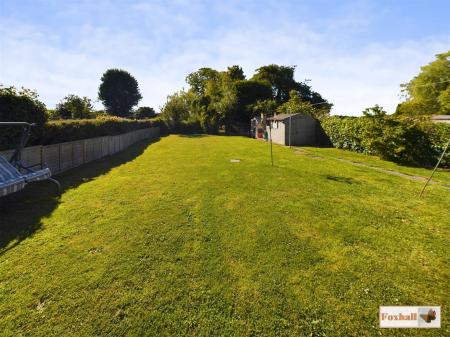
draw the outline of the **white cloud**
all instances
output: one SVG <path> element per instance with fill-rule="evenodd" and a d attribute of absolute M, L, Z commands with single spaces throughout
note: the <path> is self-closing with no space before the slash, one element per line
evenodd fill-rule
<path fill-rule="evenodd" d="M 25 24 L 12 20 L 4 21 L 0 27 L 0 82 L 5 85 L 23 86 L 37 90 L 44 102 L 51 108 L 63 97 L 69 93 L 88 96 L 95 99 L 101 75 L 107 69 L 113 67 L 123 68 L 131 72 L 138 80 L 144 98 L 140 105 L 149 105 L 157 108 L 163 104 L 167 95 L 185 86 L 184 79 L 187 74 L 203 66 L 225 69 L 229 65 L 238 64 L 243 66 L 247 76 L 251 76 L 257 67 L 272 63 L 298 65 L 297 80 L 311 78 L 313 88 L 334 104 L 333 113 L 357 115 L 365 108 L 378 103 L 392 112 L 398 102 L 399 84 L 410 80 L 419 70 L 420 66 L 430 62 L 436 53 L 445 51 L 450 42 L 449 38 L 439 41 L 432 38 L 415 41 L 406 41 L 392 45 L 369 42 L 351 46 L 348 30 L 360 26 L 365 28 L 365 21 L 347 16 L 335 21 L 323 22 L 323 30 L 314 29 L 306 23 L 295 20 L 278 9 L 277 14 L 268 24 L 267 19 L 275 7 L 268 7 L 264 13 L 264 19 L 247 12 L 237 4 L 233 7 L 217 4 L 215 8 L 207 8 L 200 3 L 187 3 L 179 2 L 170 4 L 142 2 L 131 6 L 117 8 L 110 18 L 99 20 L 102 24 L 92 24 L 96 21 L 79 18 L 82 23 L 59 30 L 36 24 Z M 213 22 L 216 16 L 226 16 L 220 23 Z M 127 14 L 121 22 L 121 12 L 125 10 Z M 67 13 L 77 13 L 71 8 L 67 8 Z"/>

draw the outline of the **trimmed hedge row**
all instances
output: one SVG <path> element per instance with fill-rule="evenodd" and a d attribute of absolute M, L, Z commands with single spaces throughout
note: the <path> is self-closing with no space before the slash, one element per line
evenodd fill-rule
<path fill-rule="evenodd" d="M 392 116 L 376 117 L 358 117 L 332 116 L 322 120 L 321 124 L 334 147 L 372 155 L 380 156 L 381 158 L 405 164 L 423 166 L 429 166 L 434 165 L 441 154 L 450 136 L 450 125 L 442 123 L 433 123 L 429 121 L 396 118 Z M 441 164 L 444 167 L 450 167 L 450 153 L 446 153 Z"/>
<path fill-rule="evenodd" d="M 199 134 L 204 133 L 200 121 L 196 120 L 185 121 L 181 121 L 175 124 L 167 122 L 167 121 L 161 118 L 155 118 L 154 121 L 160 125 L 160 135 L 177 134 Z"/>
<path fill-rule="evenodd" d="M 46 145 L 98 137 L 121 134 L 144 128 L 155 126 L 159 126 L 159 121 L 153 120 L 137 120 L 103 116 L 95 119 L 69 120 L 64 120 L 50 121 L 41 126 L 37 126 L 32 129 L 32 134 L 26 146 L 39 145 Z M 0 129 L 0 150 L 12 149 L 17 145 L 20 129 L 13 127 L 9 127 Z"/>

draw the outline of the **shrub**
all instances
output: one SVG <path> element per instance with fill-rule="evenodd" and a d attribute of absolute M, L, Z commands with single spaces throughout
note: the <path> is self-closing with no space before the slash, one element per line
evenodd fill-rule
<path fill-rule="evenodd" d="M 35 140 L 40 138 L 42 134 L 42 129 L 47 119 L 47 114 L 45 104 L 38 100 L 38 95 L 34 91 L 23 88 L 19 91 L 14 87 L 4 87 L 0 86 L 0 121 L 4 122 L 6 121 L 35 123 L 37 125 L 32 130 L 31 140 Z M 0 148 L 13 147 L 17 144 L 21 131 L 21 129 L 17 127 L 1 127 L 0 132 Z"/>
<path fill-rule="evenodd" d="M 204 132 L 202 128 L 201 123 L 198 119 L 192 119 L 185 121 L 180 121 L 175 124 L 170 123 L 163 119 L 155 118 L 154 121 L 156 123 L 160 126 L 160 135 L 175 134 L 199 134 Z"/>
<path fill-rule="evenodd" d="M 130 132 L 132 131 L 158 125 L 154 122 L 149 120 L 140 121 L 115 117 L 99 117 L 95 119 L 73 120 L 69 120 L 51 121 L 46 124 L 44 130 L 44 135 L 41 140 L 41 144 L 51 144 L 90 138 L 114 135 Z"/>
<path fill-rule="evenodd" d="M 431 145 L 431 149 L 430 149 L 433 160 L 433 164 L 435 164 L 436 160 L 441 156 L 447 143 L 450 138 L 450 125 L 443 123 L 433 123 L 429 121 L 424 121 L 419 124 L 419 128 L 428 135 Z M 441 166 L 446 167 L 450 167 L 450 149 L 448 149 L 441 162 Z"/>
<path fill-rule="evenodd" d="M 334 147 L 363 153 L 367 153 L 367 149 L 364 148 L 362 144 L 362 136 L 364 125 L 362 118 L 338 116 L 331 116 L 333 117 L 324 118 L 321 122 L 322 127 L 332 143 Z"/>
<path fill-rule="evenodd" d="M 321 121 L 322 126 L 332 143 L 334 147 L 368 154 L 377 155 L 384 159 L 406 164 L 429 166 L 435 164 L 445 145 L 450 135 L 450 125 L 436 124 L 426 121 L 410 119 L 401 119 L 391 116 L 384 115 L 380 116 L 367 116 L 361 117 L 350 117 L 334 116 L 326 118 Z M 450 156 L 448 153 L 442 162 L 442 166 L 450 166 Z"/>
<path fill-rule="evenodd" d="M 41 144 L 45 145 L 91 138 L 114 135 L 130 132 L 136 130 L 153 126 L 158 126 L 160 122 L 153 120 L 134 120 L 108 116 L 103 118 L 103 116 L 95 119 L 65 120 L 50 121 L 44 125 L 42 135 L 38 138 L 30 139 L 28 146 Z M 10 142 L 2 145 L 2 149 L 8 149 L 14 147 L 15 143 Z"/>

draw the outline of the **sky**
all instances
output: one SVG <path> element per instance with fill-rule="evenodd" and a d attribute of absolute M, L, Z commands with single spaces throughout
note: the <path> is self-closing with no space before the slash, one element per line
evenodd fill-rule
<path fill-rule="evenodd" d="M 420 67 L 432 61 L 435 54 L 450 50 L 450 1 L 380 0 L 327 1 L 323 0 L 305 1 L 261 0 L 257 1 L 235 0 L 220 1 L 82 0 L 0 0 L 0 84 L 7 86 L 26 87 L 37 91 L 41 100 L 51 109 L 67 94 L 87 96 L 96 101 L 96 107 L 101 109 L 101 103 L 96 100 L 101 76 L 109 67 L 128 70 L 138 81 L 143 98 L 138 105 L 154 107 L 157 111 L 164 103 L 168 95 L 186 87 L 185 76 L 201 67 L 211 67 L 221 71 L 234 64 L 242 66 L 247 77 L 251 77 L 258 67 L 269 64 L 296 65 L 296 81 L 310 80 L 311 87 L 334 105 L 331 114 L 346 115 L 360 115 L 365 108 L 378 104 L 391 113 L 400 101 L 400 84 L 407 82 L 420 71 Z"/>

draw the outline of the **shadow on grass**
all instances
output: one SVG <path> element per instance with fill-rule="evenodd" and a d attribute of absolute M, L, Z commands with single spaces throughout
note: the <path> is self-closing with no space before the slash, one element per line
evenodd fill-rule
<path fill-rule="evenodd" d="M 54 185 L 47 181 L 30 184 L 20 192 L 9 195 L 0 199 L 0 256 L 17 245 L 22 241 L 42 228 L 42 218 L 49 216 L 58 205 L 60 201 L 56 194 Z M 126 163 L 141 155 L 144 151 L 153 141 L 146 140 L 138 143 L 119 153 L 112 156 L 106 157 L 70 170 L 55 177 L 60 181 L 63 193 L 108 172 L 113 168 Z"/>
<path fill-rule="evenodd" d="M 354 184 L 354 183 L 358 184 L 359 182 L 352 178 L 348 177 L 338 176 L 331 175 L 327 175 L 325 176 L 327 180 L 330 180 L 343 183 L 350 184 Z"/>
<path fill-rule="evenodd" d="M 180 137 L 191 138 L 199 138 L 206 137 L 209 135 L 203 134 L 183 134 L 179 133 L 181 134 L 175 134 Z"/>

